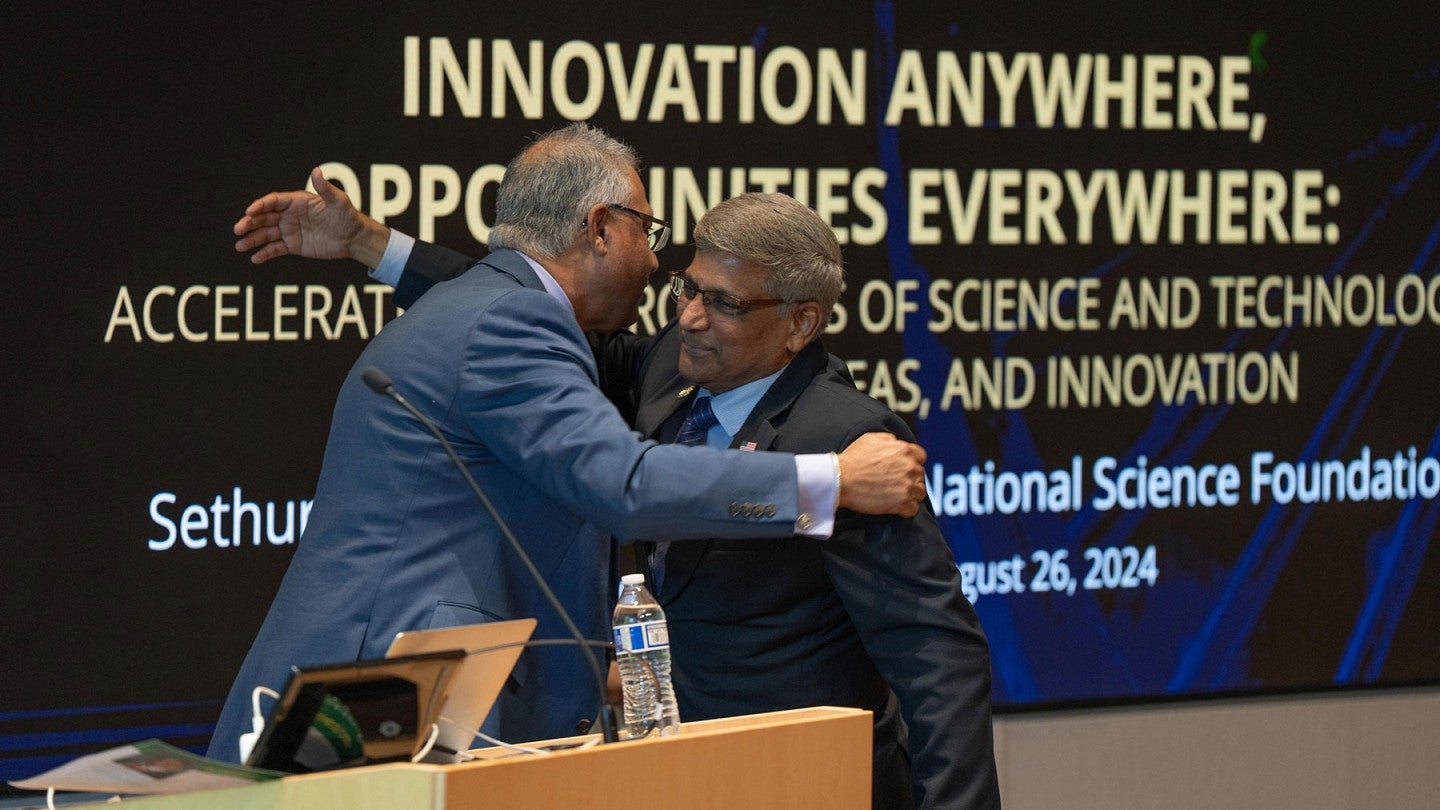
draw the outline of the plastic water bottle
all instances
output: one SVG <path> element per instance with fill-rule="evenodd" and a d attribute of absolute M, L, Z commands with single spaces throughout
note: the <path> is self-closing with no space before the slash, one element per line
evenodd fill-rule
<path fill-rule="evenodd" d="M 672 682 L 668 632 L 664 612 L 644 584 L 644 574 L 629 574 L 622 577 L 622 590 L 613 618 L 614 643 L 623 691 L 625 739 L 637 739 L 654 733 L 669 735 L 678 733 L 680 720 Z"/>

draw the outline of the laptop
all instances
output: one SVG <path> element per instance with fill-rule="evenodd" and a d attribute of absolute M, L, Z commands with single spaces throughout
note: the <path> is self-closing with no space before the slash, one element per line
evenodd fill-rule
<path fill-rule="evenodd" d="M 462 650 L 469 654 L 460 663 L 449 683 L 448 692 L 434 721 L 439 724 L 439 733 L 427 762 L 452 762 L 460 760 L 459 753 L 470 749 L 480 728 L 536 627 L 535 618 L 520 619 L 398 633 L 387 652 L 387 657 L 412 656 L 448 650 Z"/>

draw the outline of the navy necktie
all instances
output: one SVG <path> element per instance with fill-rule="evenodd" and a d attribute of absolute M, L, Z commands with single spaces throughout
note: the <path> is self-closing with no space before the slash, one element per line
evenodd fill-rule
<path fill-rule="evenodd" d="M 683 422 L 673 442 L 681 445 L 698 446 L 707 444 L 708 430 L 719 422 L 714 413 L 709 396 L 701 396 L 696 399 L 689 414 Z M 668 541 L 658 541 L 653 547 L 650 558 L 651 577 L 657 595 L 663 583 L 664 559 L 669 545 Z"/>
<path fill-rule="evenodd" d="M 693 446 L 706 444 L 709 429 L 718 423 L 718 419 L 714 413 L 711 403 L 711 397 L 703 396 L 696 399 L 689 414 L 682 424 L 680 429 L 675 438 L 674 443 Z"/>

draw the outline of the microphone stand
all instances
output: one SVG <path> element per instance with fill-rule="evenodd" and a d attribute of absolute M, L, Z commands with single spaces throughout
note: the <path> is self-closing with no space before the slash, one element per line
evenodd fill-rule
<path fill-rule="evenodd" d="M 589 644 L 510 529 L 433 420 L 423 414 L 398 393 L 388 375 L 372 365 L 362 371 L 362 380 L 371 390 L 395 401 L 416 418 L 436 437 L 479 500 L 500 529 L 511 548 L 524 565 L 581 649 L 596 682 L 600 706 L 599 717 L 603 742 L 618 742 L 617 718 L 614 706 L 609 703 L 603 672 Z"/>

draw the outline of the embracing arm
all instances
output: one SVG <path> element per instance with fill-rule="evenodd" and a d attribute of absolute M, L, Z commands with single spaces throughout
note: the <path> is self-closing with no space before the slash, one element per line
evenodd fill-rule
<path fill-rule="evenodd" d="M 311 171 L 310 179 L 315 191 L 271 192 L 253 201 L 231 229 L 238 238 L 234 248 L 239 252 L 252 251 L 251 262 L 260 264 L 277 257 L 287 255 L 325 259 L 352 258 L 372 268 L 379 263 L 389 238 L 389 229 L 356 209 L 346 194 L 327 181 L 318 167 Z"/>
<path fill-rule="evenodd" d="M 394 284 L 394 304 L 406 310 L 435 284 L 459 276 L 474 263 L 474 259 L 444 246 L 417 240 L 392 230 L 355 208 L 348 196 L 326 179 L 317 167 L 310 178 L 315 191 L 272 192 L 252 202 L 232 228 L 238 239 L 234 248 L 240 252 L 252 251 L 251 262 L 259 264 L 283 255 L 328 259 L 349 258 L 376 270 L 377 279 Z M 632 422 L 639 365 L 651 340 L 624 331 L 610 334 L 587 334 L 600 373 L 602 389 Z"/>
<path fill-rule="evenodd" d="M 473 318 L 455 413 L 499 461 L 554 499 L 620 539 L 667 539 L 674 536 L 789 537 L 799 516 L 796 463 L 789 453 L 745 453 L 642 442 L 605 401 L 588 371 L 590 350 L 568 310 L 541 291 L 521 289 L 501 296 Z M 774 510 L 737 510 L 741 504 L 769 504 Z"/>
<path fill-rule="evenodd" d="M 620 539 L 655 539 L 787 535 L 812 522 L 823 523 L 828 537 L 829 513 L 800 515 L 800 461 L 817 459 L 830 468 L 826 454 L 797 457 L 787 453 L 756 453 L 641 442 L 606 401 L 589 372 L 589 348 L 567 308 L 538 290 L 518 290 L 499 297 L 482 311 L 470 313 L 475 319 L 467 339 L 466 362 L 460 370 L 459 416 L 499 460 L 554 498 L 572 507 Z M 895 473 L 872 482 L 862 474 L 842 485 L 839 507 L 881 513 L 914 514 L 924 490 L 920 448 L 883 433 L 864 436 L 843 452 L 847 469 L 889 469 Z"/>
<path fill-rule="evenodd" d="M 399 308 L 408 309 L 427 291 L 437 283 L 457 277 L 474 263 L 474 259 L 456 251 L 434 244 L 416 240 L 412 244 L 395 287 L 394 302 Z"/>
<path fill-rule="evenodd" d="M 370 268 L 379 269 L 387 258 L 404 264 L 389 275 L 376 276 L 395 284 L 395 304 L 406 309 L 434 284 L 460 275 L 472 262 L 470 258 L 445 248 L 404 237 L 399 252 L 390 243 L 403 237 L 355 208 L 346 194 L 328 181 L 318 167 L 311 171 L 310 181 L 315 191 L 271 192 L 253 201 L 231 229 L 238 238 L 234 248 L 239 252 L 251 252 L 251 263 L 260 264 L 283 255 L 323 259 L 353 259 Z"/>

